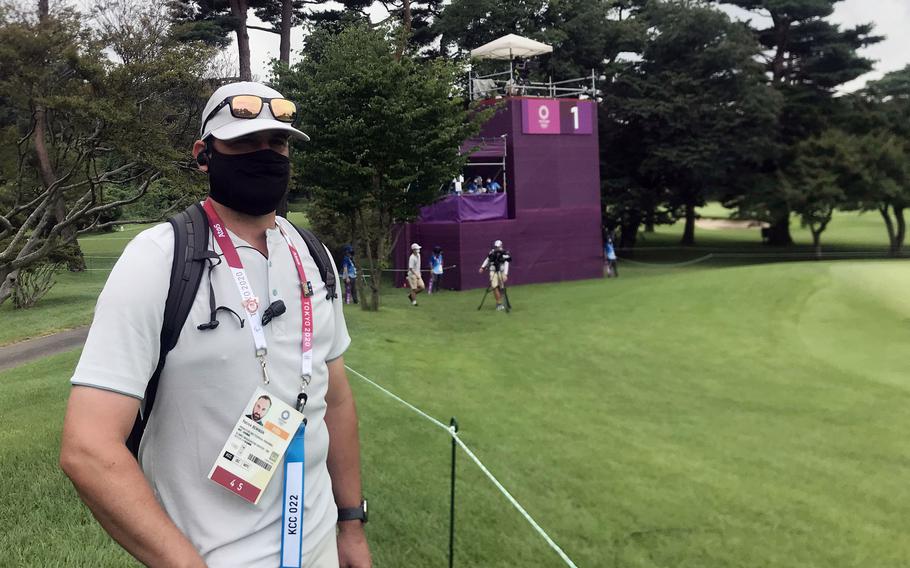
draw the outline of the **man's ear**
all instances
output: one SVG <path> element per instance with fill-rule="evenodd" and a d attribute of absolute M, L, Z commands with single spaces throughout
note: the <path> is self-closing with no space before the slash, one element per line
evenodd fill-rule
<path fill-rule="evenodd" d="M 195 140 L 192 151 L 193 156 L 197 163 L 199 169 L 204 172 L 208 172 L 208 161 L 207 144 L 201 140 Z"/>

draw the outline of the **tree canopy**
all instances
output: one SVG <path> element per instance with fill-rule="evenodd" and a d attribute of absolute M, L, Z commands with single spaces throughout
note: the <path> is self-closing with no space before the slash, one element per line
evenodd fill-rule
<path fill-rule="evenodd" d="M 623 191 L 622 180 L 635 180 L 630 189 L 639 199 L 622 198 L 624 206 L 645 207 L 637 222 L 654 213 L 657 206 L 664 206 L 671 217 L 685 216 L 684 244 L 694 244 L 695 207 L 702 204 L 709 195 L 718 195 L 742 169 L 754 168 L 767 158 L 772 146 L 771 134 L 780 100 L 766 84 L 756 57 L 760 48 L 743 25 L 730 21 L 726 15 L 704 4 L 671 1 L 650 4 L 641 15 L 647 31 L 640 61 L 633 61 L 617 73 L 605 90 L 601 127 L 604 150 L 604 183 L 612 198 Z M 624 242 L 629 244 L 638 228 L 633 214 L 613 209 L 608 212 L 623 226 Z"/>
<path fill-rule="evenodd" d="M 372 308 L 378 307 L 380 269 L 394 243 L 393 225 L 414 219 L 420 206 L 431 202 L 463 162 L 458 150 L 462 141 L 477 132 L 480 127 L 469 116 L 461 100 L 450 95 L 459 70 L 447 61 L 421 62 L 409 56 L 397 58 L 394 45 L 383 31 L 358 23 L 336 34 L 325 30 L 315 32 L 308 40 L 302 59 L 277 81 L 285 95 L 308 102 L 303 108 L 302 127 L 313 139 L 294 159 L 297 182 L 309 197 L 308 205 L 313 211 L 333 211 L 332 219 L 348 228 L 347 236 L 367 252 L 371 277 Z"/>
<path fill-rule="evenodd" d="M 131 22 L 108 23 L 91 29 L 79 14 L 66 9 L 51 13 L 27 14 L 0 19 L 0 100 L 4 100 L 4 113 L 0 117 L 0 147 L 4 148 L 0 164 L 0 303 L 8 297 L 19 270 L 41 263 L 56 251 L 74 243 L 77 233 L 129 221 L 117 218 L 118 209 L 151 193 L 166 192 L 170 183 L 192 188 L 195 183 L 182 166 L 195 131 L 204 86 L 197 61 L 210 55 L 204 46 L 175 42 L 167 33 L 166 24 L 149 13 Z M 116 63 L 105 52 L 111 50 L 122 60 Z M 154 21 L 166 27 L 155 29 Z"/>

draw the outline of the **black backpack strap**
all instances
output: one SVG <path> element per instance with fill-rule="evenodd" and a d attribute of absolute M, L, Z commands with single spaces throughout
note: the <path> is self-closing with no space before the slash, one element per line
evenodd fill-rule
<path fill-rule="evenodd" d="M 292 224 L 305 242 L 309 251 L 317 266 L 321 277 L 326 287 L 326 299 L 333 300 L 337 297 L 337 285 L 334 271 L 331 260 L 325 246 L 313 233 L 306 229 L 301 228 Z"/>
<path fill-rule="evenodd" d="M 174 251 L 169 288 L 164 310 L 164 317 L 161 331 L 159 359 L 155 370 L 148 383 L 144 399 L 144 410 L 139 413 L 127 441 L 127 446 L 134 456 L 138 456 L 139 445 L 154 405 L 161 373 L 165 364 L 167 355 L 177 344 L 181 330 L 189 314 L 204 272 L 206 260 L 210 255 L 208 249 L 209 228 L 207 218 L 201 205 L 196 203 L 168 220 L 174 231 Z"/>

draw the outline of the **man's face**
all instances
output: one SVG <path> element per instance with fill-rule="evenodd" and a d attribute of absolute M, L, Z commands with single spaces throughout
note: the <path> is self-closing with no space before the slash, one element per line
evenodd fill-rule
<path fill-rule="evenodd" d="M 289 156 L 288 136 L 286 132 L 275 130 L 266 130 L 253 133 L 235 139 L 227 140 L 223 140 L 213 139 L 214 146 L 217 151 L 224 154 L 240 154 L 249 153 L 265 149 L 270 149 L 285 156 Z"/>
<path fill-rule="evenodd" d="M 215 150 L 222 154 L 233 155 L 249 153 L 265 149 L 270 149 L 285 156 L 289 156 L 289 138 L 286 132 L 278 130 L 268 130 L 257 132 L 231 140 L 220 140 L 212 137 L 212 144 Z M 205 142 L 198 140 L 194 143 L 193 152 L 194 158 L 205 149 Z M 203 171 L 208 171 L 208 165 L 202 165 L 198 167 Z"/>
<path fill-rule="evenodd" d="M 255 403 L 251 414 L 253 421 L 260 421 L 270 408 L 271 403 L 268 399 L 260 398 Z"/>

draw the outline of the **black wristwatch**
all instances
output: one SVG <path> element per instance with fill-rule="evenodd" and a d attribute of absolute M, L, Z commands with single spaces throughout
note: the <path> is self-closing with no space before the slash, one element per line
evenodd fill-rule
<path fill-rule="evenodd" d="M 365 498 L 361 503 L 359 507 L 347 508 L 338 508 L 338 522 L 355 520 L 359 520 L 363 523 L 368 522 L 367 507 L 367 502 Z"/>

